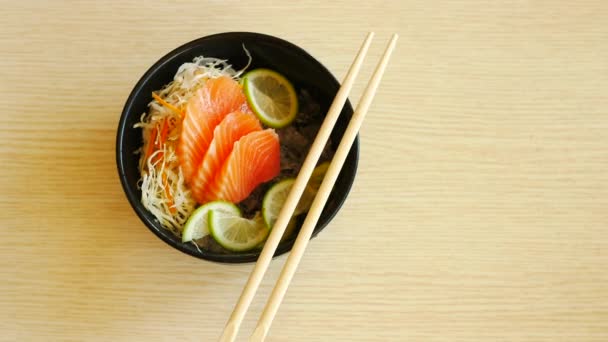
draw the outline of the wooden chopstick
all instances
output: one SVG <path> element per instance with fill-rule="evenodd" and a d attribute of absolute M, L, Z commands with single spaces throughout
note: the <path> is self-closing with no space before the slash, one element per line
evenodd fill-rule
<path fill-rule="evenodd" d="M 372 101 L 396 43 L 398 35 L 394 34 L 387 47 L 353 115 L 334 156 L 304 222 L 293 247 L 254 331 L 249 342 L 261 342 L 265 339 L 273 320 L 306 248 L 319 218 L 336 180 Z"/>
<path fill-rule="evenodd" d="M 364 41 L 331 105 L 315 139 L 280 212 L 261 253 L 234 309 L 223 331 L 220 341 L 233 342 L 237 336 L 241 323 L 274 254 L 282 236 L 313 171 L 350 92 L 355 79 L 358 74 L 364 58 L 371 43 L 374 33 L 370 32 Z"/>

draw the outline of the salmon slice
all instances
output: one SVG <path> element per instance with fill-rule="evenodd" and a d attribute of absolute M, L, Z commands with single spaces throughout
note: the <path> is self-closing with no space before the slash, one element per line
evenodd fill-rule
<path fill-rule="evenodd" d="M 225 200 L 234 203 L 238 203 L 247 198 L 252 191 L 260 184 L 270 180 L 278 175 L 280 171 L 280 152 L 279 137 L 273 129 L 267 129 L 265 130 L 252 132 L 246 135 L 234 144 L 233 150 L 223 164 L 220 171 L 208 188 L 206 200 Z"/>
<path fill-rule="evenodd" d="M 235 111 L 249 111 L 245 96 L 239 84 L 229 77 L 223 76 L 218 78 L 208 80 L 201 89 L 199 89 L 187 103 L 185 117 L 183 121 L 181 134 L 176 150 L 185 180 L 190 183 L 201 163 L 213 138 L 214 129 L 224 118 L 228 114 Z"/>
<path fill-rule="evenodd" d="M 220 170 L 224 162 L 233 149 L 234 143 L 244 136 L 255 131 L 261 131 L 262 127 L 255 115 L 238 111 L 229 114 L 215 127 L 212 140 L 200 166 L 193 177 L 190 186 L 194 199 L 200 203 L 204 203 L 206 189 L 209 182 L 213 181 L 214 177 Z"/>

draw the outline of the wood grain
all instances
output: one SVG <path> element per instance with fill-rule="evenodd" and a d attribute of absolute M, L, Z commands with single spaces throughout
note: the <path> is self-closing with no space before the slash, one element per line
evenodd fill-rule
<path fill-rule="evenodd" d="M 402 37 L 361 132 L 361 158 L 353 192 L 329 228 L 312 241 L 275 320 L 268 341 L 607 341 L 608 333 L 608 3 L 601 1 L 417 1 L 399 0 L 282 2 L 228 1 L 147 2 L 47 2 L 25 1 L 5 3 L 0 28 L 0 221 L 0 341 L 213 341 L 218 337 L 253 265 L 223 265 L 200 261 L 169 248 L 142 225 L 129 206 L 119 184 L 114 161 L 114 141 L 118 118 L 129 91 L 146 69 L 164 53 L 191 39 L 217 32 L 243 30 L 270 33 L 300 44 L 341 79 L 366 31 L 373 30 L 378 34 L 359 79 L 368 78 L 391 32 Z M 285 258 L 274 260 L 241 332 L 242 341 L 250 332 Z M 356 103 L 365 81 L 355 84 L 351 100 Z"/>

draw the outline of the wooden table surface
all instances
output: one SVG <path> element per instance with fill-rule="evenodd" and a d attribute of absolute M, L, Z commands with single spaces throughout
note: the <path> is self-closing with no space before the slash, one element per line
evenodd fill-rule
<path fill-rule="evenodd" d="M 350 100 L 356 103 L 391 33 L 402 36 L 361 132 L 361 157 L 354 189 L 336 219 L 310 245 L 274 323 L 268 341 L 608 341 L 608 1 L 413 1 L 399 0 L 282 2 L 197 0 L 175 4 L 152 2 L 15 1 L 4 3 L 0 32 L 0 309 L 0 341 L 216 341 L 253 265 L 224 265 L 198 260 L 172 249 L 149 232 L 130 208 L 117 178 L 114 147 L 117 122 L 128 93 L 147 68 L 165 53 L 187 41 L 216 32 L 246 30 L 273 34 L 302 46 L 341 79 L 368 29 L 378 33 Z M 239 340 L 246 341 L 286 257 L 275 258 L 247 317 Z"/>

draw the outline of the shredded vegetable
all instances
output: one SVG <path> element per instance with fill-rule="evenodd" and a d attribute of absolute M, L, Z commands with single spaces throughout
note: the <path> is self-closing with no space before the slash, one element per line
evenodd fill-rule
<path fill-rule="evenodd" d="M 225 76 L 238 80 L 251 61 L 251 57 L 248 51 L 243 47 L 249 59 L 249 63 L 242 69 L 236 72 L 226 60 L 201 56 L 194 58 L 193 62 L 182 64 L 177 71 L 172 82 L 152 95 L 153 100 L 148 105 L 150 111 L 142 114 L 140 121 L 133 127 L 142 129 L 143 143 L 139 166 L 141 177 L 140 181 L 142 194 L 141 201 L 145 208 L 153 214 L 162 226 L 172 231 L 179 236 L 186 221 L 195 208 L 196 204 L 184 180 L 179 161 L 176 154 L 176 149 L 188 100 L 209 79 Z"/>

